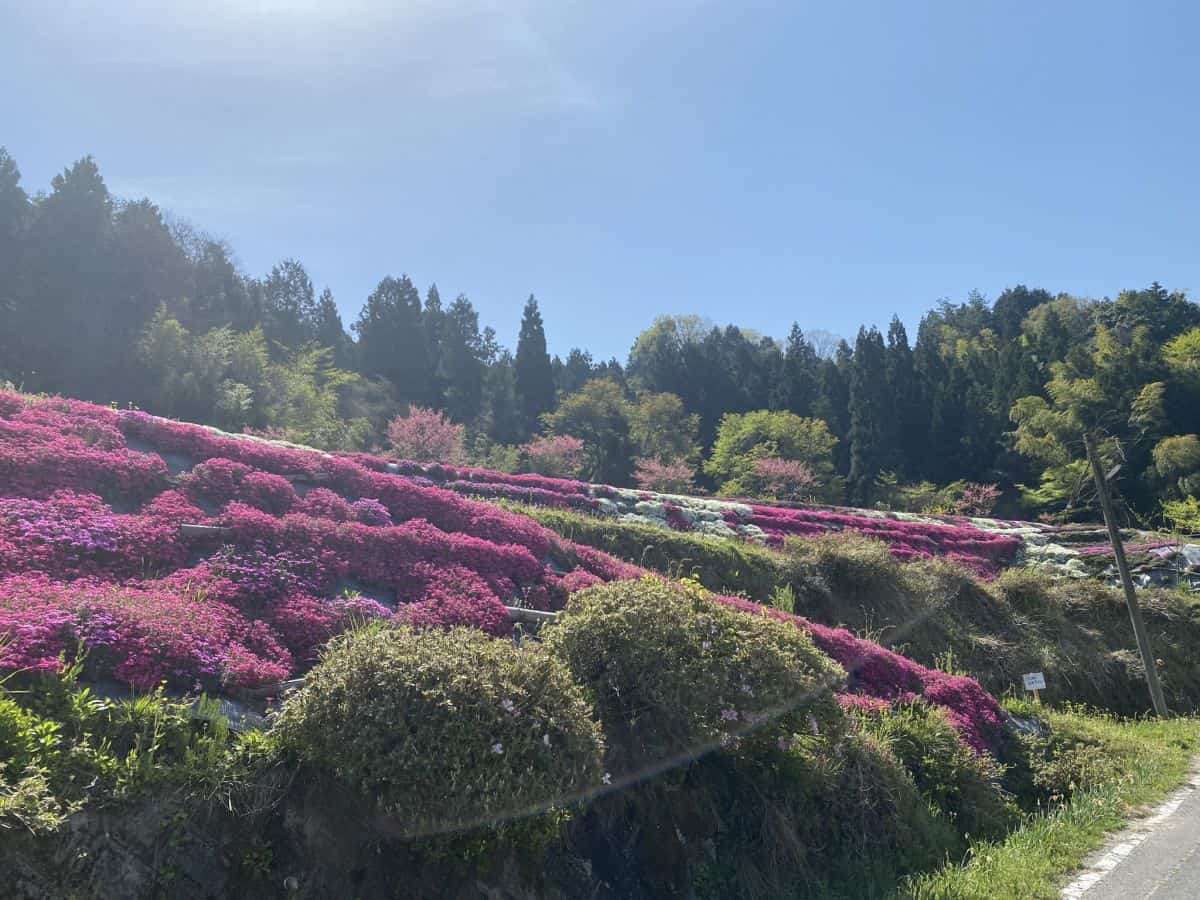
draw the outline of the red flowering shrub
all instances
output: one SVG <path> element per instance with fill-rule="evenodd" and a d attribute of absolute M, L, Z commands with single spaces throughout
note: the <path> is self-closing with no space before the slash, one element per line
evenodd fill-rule
<path fill-rule="evenodd" d="M 21 395 L 0 389 L 0 417 L 7 418 L 14 416 L 25 409 L 25 399 Z"/>
<path fill-rule="evenodd" d="M 583 464 L 584 442 L 579 438 L 568 435 L 538 436 L 520 448 L 528 467 L 532 472 L 547 476 L 563 478 L 574 478 L 581 472 Z"/>
<path fill-rule="evenodd" d="M 246 464 L 223 458 L 212 458 L 195 465 L 183 481 L 189 492 L 220 507 L 235 499 L 272 513 L 281 514 L 291 508 L 298 498 L 295 490 L 287 479 L 276 474 L 256 470 Z"/>
<path fill-rule="evenodd" d="M 463 457 L 463 426 L 453 423 L 441 412 L 413 405 L 405 416 L 398 416 L 391 421 L 387 429 L 389 445 L 400 458 L 421 462 L 440 462 L 459 463 Z"/>
<path fill-rule="evenodd" d="M 286 478 L 267 472 L 252 471 L 246 475 L 241 484 L 240 496 L 248 503 L 272 513 L 281 514 L 291 508 L 298 498 L 295 490 Z"/>
<path fill-rule="evenodd" d="M 694 468 L 684 460 L 675 460 L 666 462 L 653 458 L 639 458 L 636 462 L 634 479 L 639 488 L 648 491 L 683 494 L 692 490 L 694 483 Z"/>
<path fill-rule="evenodd" d="M 818 486 L 817 478 L 810 467 L 802 461 L 765 457 L 754 460 L 752 480 L 757 491 L 764 496 L 782 500 L 798 501 L 811 497 Z"/>
<path fill-rule="evenodd" d="M 968 482 L 964 486 L 961 494 L 954 504 L 955 513 L 965 516 L 983 517 L 991 514 L 1000 496 L 999 485 Z"/>
<path fill-rule="evenodd" d="M 1022 546 L 1019 538 L 986 532 L 969 524 L 933 524 L 896 518 L 817 509 L 795 509 L 753 505 L 747 522 L 760 528 L 778 544 L 789 536 L 810 536 L 836 531 L 852 531 L 882 540 L 888 544 L 893 554 L 903 560 L 923 557 L 942 556 L 954 559 L 978 574 L 994 577 L 1002 564 L 1011 560 Z"/>
<path fill-rule="evenodd" d="M 196 465 L 184 479 L 184 483 L 190 493 L 204 498 L 218 505 L 223 505 L 238 496 L 240 483 L 252 470 L 249 466 L 232 460 L 218 457 L 209 459 Z"/>
<path fill-rule="evenodd" d="M 598 576 L 581 568 L 576 568 L 562 577 L 562 586 L 569 593 L 573 593 L 603 582 Z"/>
<path fill-rule="evenodd" d="M 133 452 L 127 449 L 107 450 L 91 446 L 83 439 L 46 426 L 0 419 L 0 493 L 10 496 L 44 497 L 60 489 L 95 492 L 132 499 L 150 496 L 165 486 L 167 471 L 166 463 L 158 456 Z"/>
<path fill-rule="evenodd" d="M 351 505 L 351 512 L 356 521 L 366 525 L 382 527 L 392 525 L 393 521 L 390 513 L 386 506 L 376 499 L 370 498 L 360 498 Z"/>

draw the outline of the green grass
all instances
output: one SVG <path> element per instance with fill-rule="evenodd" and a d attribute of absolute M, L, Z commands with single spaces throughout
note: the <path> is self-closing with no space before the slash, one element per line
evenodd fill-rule
<path fill-rule="evenodd" d="M 1044 715 L 1055 731 L 1102 745 L 1109 771 L 1105 777 L 1047 815 L 1035 815 L 1001 842 L 976 844 L 969 862 L 911 880 L 899 895 L 916 900 L 943 898 L 1057 898 L 1068 874 L 1080 866 L 1087 854 L 1101 846 L 1108 834 L 1122 827 L 1134 812 L 1159 802 L 1185 779 L 1200 744 L 1200 722 L 1193 718 L 1123 722 L 1111 717 L 1045 710 Z"/>

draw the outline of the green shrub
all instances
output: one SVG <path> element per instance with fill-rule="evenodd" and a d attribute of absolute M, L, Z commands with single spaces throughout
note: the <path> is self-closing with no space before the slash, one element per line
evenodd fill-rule
<path fill-rule="evenodd" d="M 598 549 L 674 578 L 689 577 L 697 579 L 708 589 L 717 593 L 742 594 L 753 597 L 767 597 L 782 579 L 785 569 L 782 556 L 755 544 L 713 536 L 675 531 L 652 525 L 568 511 L 505 503 L 505 507 L 529 517 L 569 539 Z"/>
<path fill-rule="evenodd" d="M 918 700 L 912 703 L 895 706 L 886 711 L 860 714 L 863 727 L 894 753 L 911 775 L 919 791 L 937 808 L 942 811 L 962 836 L 974 839 L 995 839 L 1017 823 L 1018 811 L 1000 789 L 1001 769 L 990 756 L 975 753 L 964 744 L 942 709 Z"/>
<path fill-rule="evenodd" d="M 817 485 L 828 492 L 834 475 L 833 450 L 838 441 L 823 420 L 804 418 L 787 411 L 757 410 L 742 414 L 727 413 L 722 418 L 710 458 L 704 465 L 705 471 L 721 485 L 720 493 L 733 496 L 750 494 L 754 485 L 754 467 L 757 459 L 770 458 L 803 462 L 816 478 Z"/>
<path fill-rule="evenodd" d="M 586 700 L 561 663 L 537 647 L 521 649 L 472 629 L 418 632 L 403 628 L 367 627 L 335 639 L 300 691 L 289 697 L 274 728 L 281 745 L 305 761 L 334 773 L 396 815 L 411 835 L 462 829 L 560 806 L 600 783 L 603 744 Z"/>
<path fill-rule="evenodd" d="M 36 835 L 53 832 L 61 826 L 69 815 L 80 807 L 81 803 L 67 804 L 55 795 L 44 772 L 36 768 L 30 768 L 22 777 L 10 785 L 0 782 L 0 830 L 18 825 Z"/>
<path fill-rule="evenodd" d="M 1026 567 L 1005 569 L 993 584 L 995 593 L 1012 607 L 1021 612 L 1029 614 L 1045 614 L 1048 610 L 1050 603 L 1048 585 L 1050 578 L 1046 573 L 1033 568 Z"/>
<path fill-rule="evenodd" d="M 1010 788 L 1028 808 L 1052 807 L 1068 801 L 1076 794 L 1118 777 L 1128 768 L 1140 751 L 1137 745 L 1116 739 L 1105 726 L 1116 722 L 1111 717 L 1066 706 L 1066 713 L 1057 712 L 1023 699 L 1009 699 L 1004 702 L 1007 711 L 1031 724 L 1033 728 L 1018 733 L 1007 755 L 1008 771 L 1006 778 Z"/>
<path fill-rule="evenodd" d="M 855 596 L 881 586 L 892 587 L 903 582 L 903 566 L 892 554 L 884 542 L 852 532 L 833 532 L 809 538 L 791 538 L 785 542 L 785 551 L 794 562 L 813 567 L 820 573 L 833 591 Z"/>
<path fill-rule="evenodd" d="M 713 601 L 698 587 L 676 585 L 648 577 L 593 587 L 572 596 L 565 611 L 543 634 L 546 647 L 565 662 L 578 682 L 586 686 L 594 698 L 610 744 L 611 766 L 621 771 L 697 754 L 720 745 L 728 746 L 749 735 L 773 741 L 792 731 L 836 727 L 842 718 L 831 689 L 845 677 L 840 668 L 815 648 L 808 636 L 795 627 L 768 617 L 738 611 Z"/>
<path fill-rule="evenodd" d="M 46 722 L 19 705 L 10 696 L 0 695 L 0 781 L 14 781 L 22 776 L 27 768 L 41 762 L 41 754 L 56 751 L 58 743 L 57 728 L 54 723 Z"/>
<path fill-rule="evenodd" d="M 887 745 L 871 734 L 852 730 L 836 739 L 805 737 L 785 752 L 765 753 L 753 761 L 714 756 L 703 764 L 703 787 L 719 822 L 712 850 L 696 867 L 691 886 L 699 898 L 860 897 L 887 896 L 898 877 L 937 865 L 960 840 L 948 821 L 918 791 L 909 774 Z"/>

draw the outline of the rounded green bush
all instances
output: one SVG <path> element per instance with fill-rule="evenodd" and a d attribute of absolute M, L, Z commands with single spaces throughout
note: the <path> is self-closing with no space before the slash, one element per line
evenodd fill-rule
<path fill-rule="evenodd" d="M 714 601 L 698 587 L 677 585 L 651 578 L 600 585 L 575 594 L 554 624 L 542 631 L 547 648 L 566 662 L 576 680 L 590 689 L 610 746 L 610 767 L 621 772 L 695 755 L 717 746 L 730 746 L 746 738 L 777 740 L 793 732 L 835 728 L 842 719 L 832 689 L 844 679 L 844 671 L 815 647 L 807 635 L 794 626 L 766 616 L 742 612 Z"/>
<path fill-rule="evenodd" d="M 976 753 L 966 746 L 942 709 L 920 700 L 895 705 L 885 711 L 861 713 L 862 726 L 894 753 L 911 775 L 918 789 L 965 838 L 998 839 L 1017 823 L 1018 810 L 1000 788 L 1002 769 L 990 755 Z"/>
<path fill-rule="evenodd" d="M 287 700 L 274 728 L 282 745 L 308 763 L 327 769 L 375 799 L 413 835 L 464 830 L 558 807 L 600 783 L 603 742 L 585 698 L 561 662 L 536 647 L 520 648 L 472 629 L 414 632 L 408 628 L 369 627 L 336 638 L 301 689 Z"/>

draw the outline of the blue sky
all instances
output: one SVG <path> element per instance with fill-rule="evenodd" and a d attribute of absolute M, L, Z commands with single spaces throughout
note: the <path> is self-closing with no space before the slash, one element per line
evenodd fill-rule
<path fill-rule="evenodd" d="M 1017 282 L 1098 297 L 1158 279 L 1169 287 L 1200 290 L 1197 41 L 1200 12 L 1188 3 L 716 3 L 440 2 L 179 0 L 174 3 L 0 0 L 0 56 L 6 74 L 0 140 L 17 159 L 32 192 L 73 159 L 92 152 L 115 194 L 150 197 L 179 216 L 230 241 L 247 273 L 261 274 L 286 255 L 302 259 L 318 286 L 331 286 L 348 324 L 380 277 L 407 271 L 422 288 L 436 279 L 444 298 L 464 291 L 507 344 L 514 341 L 523 298 L 538 294 L 554 353 L 579 345 L 623 359 L 635 335 L 660 312 L 696 313 L 782 337 L 791 321 L 851 336 L 861 322 L 885 324 L 895 311 L 912 327 L 930 304 L 977 289 L 990 297 Z"/>

